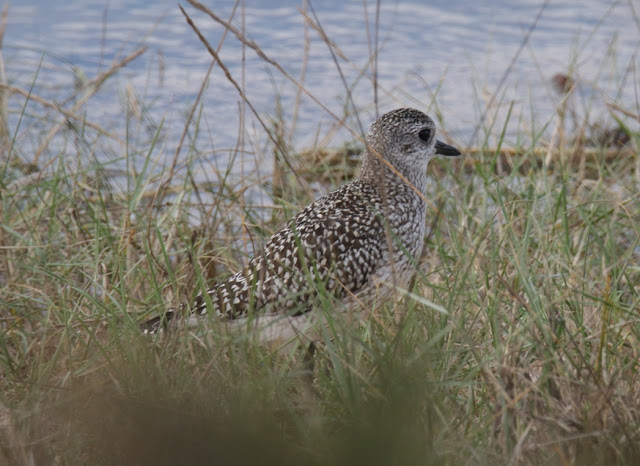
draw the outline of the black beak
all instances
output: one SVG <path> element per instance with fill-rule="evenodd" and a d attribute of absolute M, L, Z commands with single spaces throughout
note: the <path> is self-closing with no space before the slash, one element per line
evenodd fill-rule
<path fill-rule="evenodd" d="M 438 154 L 446 156 L 458 156 L 462 153 L 454 147 L 444 143 L 436 139 L 435 147 L 437 155 Z"/>

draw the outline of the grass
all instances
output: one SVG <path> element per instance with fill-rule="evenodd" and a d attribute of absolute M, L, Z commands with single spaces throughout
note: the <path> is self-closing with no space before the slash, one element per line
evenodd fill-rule
<path fill-rule="evenodd" d="M 240 180 L 200 155 L 207 150 L 185 137 L 173 160 L 187 159 L 182 173 L 173 163 L 169 174 L 156 172 L 156 147 L 164 129 L 160 124 L 145 143 L 96 159 L 90 148 L 112 136 L 98 127 L 82 125 L 68 114 L 58 115 L 76 123 L 63 125 L 41 118 L 65 143 L 62 154 L 50 146 L 46 130 L 38 144 L 40 161 L 24 155 L 30 142 L 15 127 L 2 141 L 7 150 L 0 172 L 0 301 L 2 332 L 0 339 L 0 461 L 4 464 L 401 464 L 630 464 L 640 460 L 640 318 L 640 177 L 637 160 L 638 132 L 631 129 L 640 112 L 617 102 L 628 113 L 624 132 L 632 139 L 626 149 L 590 145 L 577 127 L 575 143 L 554 147 L 541 132 L 510 148 L 503 128 L 480 128 L 498 139 L 498 148 L 478 147 L 464 162 L 432 161 L 427 197 L 432 201 L 426 251 L 412 288 L 386 304 L 358 327 L 337 325 L 321 339 L 309 378 L 304 347 L 264 348 L 236 335 L 179 331 L 156 340 L 139 336 L 137 322 L 173 304 L 189 301 L 198 288 L 239 268 L 280 224 L 317 195 L 353 175 L 354 146 L 319 158 L 320 148 L 298 158 L 286 136 L 291 123 L 279 114 L 266 127 L 264 147 L 255 151 L 258 160 L 276 159 L 277 184 L 255 172 Z M 274 193 L 269 206 L 246 202 L 245 192 L 255 188 Z M 121 67 L 116 63 L 103 75 L 85 84 L 90 94 Z M 184 131 L 201 132 L 198 99 Z M 128 133 L 116 136 L 124 140 L 143 124 L 128 112 Z M 212 177 L 197 183 L 192 174 L 202 168 Z M 113 176 L 115 160 L 124 160 L 126 169 Z M 21 115 L 36 97 L 25 94 Z M 62 160 L 78 160 L 73 169 Z M 112 188 L 117 179 L 125 189 Z"/>

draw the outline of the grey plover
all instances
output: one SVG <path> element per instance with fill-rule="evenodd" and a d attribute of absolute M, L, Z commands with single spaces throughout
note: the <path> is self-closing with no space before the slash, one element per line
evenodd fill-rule
<path fill-rule="evenodd" d="M 314 323 L 314 304 L 323 296 L 333 297 L 337 309 L 366 308 L 388 296 L 396 286 L 404 287 L 414 274 L 422 252 L 426 226 L 427 202 L 425 195 L 427 180 L 427 164 L 434 155 L 459 156 L 459 150 L 436 139 L 436 127 L 431 118 L 416 109 L 402 108 L 387 113 L 372 124 L 367 136 L 360 175 L 353 181 L 310 204 L 276 232 L 245 269 L 216 284 L 197 296 L 189 312 L 187 322 L 193 324 L 206 315 L 238 325 L 248 320 L 261 327 L 261 340 L 287 339 Z M 179 325 L 181 312 L 170 310 L 163 315 L 147 321 L 142 326 L 143 333 L 153 333 L 173 325 Z"/>

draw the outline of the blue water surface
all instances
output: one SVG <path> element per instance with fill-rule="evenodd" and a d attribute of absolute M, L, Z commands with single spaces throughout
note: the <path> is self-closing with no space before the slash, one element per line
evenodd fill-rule
<path fill-rule="evenodd" d="M 614 99 L 634 105 L 637 88 L 632 70 L 638 68 L 639 23 L 631 3 L 594 0 L 549 1 L 526 43 L 525 38 L 544 4 L 538 0 L 479 2 L 456 0 L 425 2 L 414 0 L 382 0 L 378 14 L 375 1 L 300 1 L 247 0 L 238 3 L 228 0 L 205 2 L 219 16 L 229 20 L 297 81 L 304 69 L 304 85 L 309 95 L 302 94 L 297 105 L 298 86 L 228 32 L 220 51 L 221 60 L 261 118 L 275 115 L 279 105 L 288 124 L 297 119 L 290 142 L 297 150 L 317 143 L 335 147 L 355 136 L 334 121 L 357 108 L 364 129 L 379 113 L 401 106 L 414 106 L 437 116 L 448 133 L 462 148 L 496 140 L 509 113 L 506 144 L 523 144 L 522 135 L 548 134 L 559 97 L 549 85 L 554 73 L 573 73 L 580 85 L 577 97 L 590 112 L 605 112 L 603 102 Z M 187 116 L 213 59 L 184 18 L 175 1 L 139 0 L 24 0 L 11 6 L 2 50 L 9 84 L 69 108 L 81 97 L 70 98 L 75 86 L 94 78 L 118 60 L 144 45 L 146 52 L 115 75 L 79 111 L 85 119 L 117 135 L 119 139 L 157 139 L 158 171 L 170 164 Z M 266 133 L 221 68 L 215 66 L 203 96 L 199 135 L 189 133 L 224 163 L 227 148 L 237 148 L 240 133 L 246 153 L 255 154 L 265 147 Z M 24 98 L 14 95 L 10 101 L 10 126 L 14 130 L 20 120 L 21 150 L 26 157 L 32 145 L 36 149 L 59 114 L 32 101 L 23 113 Z M 212 46 L 217 47 L 226 29 L 184 1 L 182 5 Z M 371 65 L 376 35 L 379 49 L 377 60 L 377 107 L 374 98 Z M 103 137 L 92 150 L 98 158 L 119 150 Z M 52 158 L 69 140 L 56 138 L 45 153 Z M 318 30 L 305 25 L 305 15 L 321 27 L 333 45 L 331 50 Z M 346 119 L 347 127 L 358 133 L 360 126 L 355 119 Z M 127 112 L 140 123 L 127 129 Z M 478 126 L 486 126 L 493 123 L 491 132 L 477 131 Z M 240 108 L 246 112 L 241 128 Z"/>

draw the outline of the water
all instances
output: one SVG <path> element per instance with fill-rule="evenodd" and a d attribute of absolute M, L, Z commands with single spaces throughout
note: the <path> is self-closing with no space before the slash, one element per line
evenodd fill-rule
<path fill-rule="evenodd" d="M 500 109 L 493 128 L 494 138 L 502 131 L 508 108 L 513 103 L 506 144 L 518 144 L 522 134 L 539 132 L 551 120 L 557 98 L 548 83 L 552 75 L 573 68 L 580 81 L 578 98 L 595 112 L 603 112 L 603 97 L 629 103 L 628 108 L 633 110 L 637 88 L 632 70 L 638 67 L 639 24 L 629 2 L 610 3 L 597 0 L 550 2 L 500 90 L 496 89 L 541 7 L 540 0 L 505 0 L 488 3 L 453 0 L 425 3 L 417 0 L 381 1 L 378 68 L 379 89 L 379 112 L 406 105 L 441 114 L 449 134 L 462 147 L 480 143 L 485 135 L 474 130 L 485 115 L 486 104 L 496 90 Z M 74 89 L 74 70 L 90 79 L 139 46 L 147 45 L 147 52 L 116 75 L 79 111 L 90 121 L 125 138 L 127 89 L 139 96 L 141 124 L 128 137 L 152 140 L 155 131 L 162 125 L 156 150 L 161 171 L 169 164 L 188 113 L 212 59 L 185 20 L 174 1 L 136 0 L 70 0 L 63 2 L 27 0 L 11 6 L 3 48 L 9 83 L 32 92 L 51 101 L 63 102 Z M 337 58 L 344 82 L 329 49 L 317 32 L 311 29 L 305 85 L 309 92 L 339 118 L 347 107 L 357 106 L 365 127 L 375 118 L 373 91 L 368 64 L 371 55 L 366 29 L 374 36 L 375 2 L 367 1 L 367 17 L 361 1 L 327 0 L 312 2 L 318 20 L 341 54 Z M 305 35 L 302 1 L 247 0 L 236 11 L 232 24 L 244 29 L 268 56 L 280 63 L 289 74 L 298 80 L 303 66 Z M 275 115 L 276 95 L 289 122 L 292 116 L 297 89 L 291 82 L 228 34 L 219 55 L 260 116 Z M 204 96 L 204 109 L 199 142 L 223 163 L 238 138 L 240 97 L 220 68 L 216 66 Z M 335 119 L 308 96 L 302 96 L 293 143 L 298 150 L 320 141 L 334 147 L 353 137 L 348 131 L 329 132 Z M 43 113 L 57 120 L 60 116 L 33 102 L 28 106 L 21 125 L 22 156 L 28 157 L 52 125 L 41 123 Z M 225 29 L 187 4 L 183 6 L 215 48 Z M 267 138 L 255 118 L 249 116 L 245 126 L 247 152 L 259 152 Z M 103 138 L 91 151 L 99 159 L 110 151 L 122 153 L 117 143 Z M 223 0 L 208 3 L 221 18 L 229 19 L 235 2 Z M 12 130 L 16 126 L 25 100 L 14 96 L 10 102 Z M 64 148 L 64 141 L 57 137 L 46 153 L 49 158 Z M 346 101 L 345 81 L 353 101 Z M 356 122 L 348 120 L 350 127 L 357 130 Z"/>

